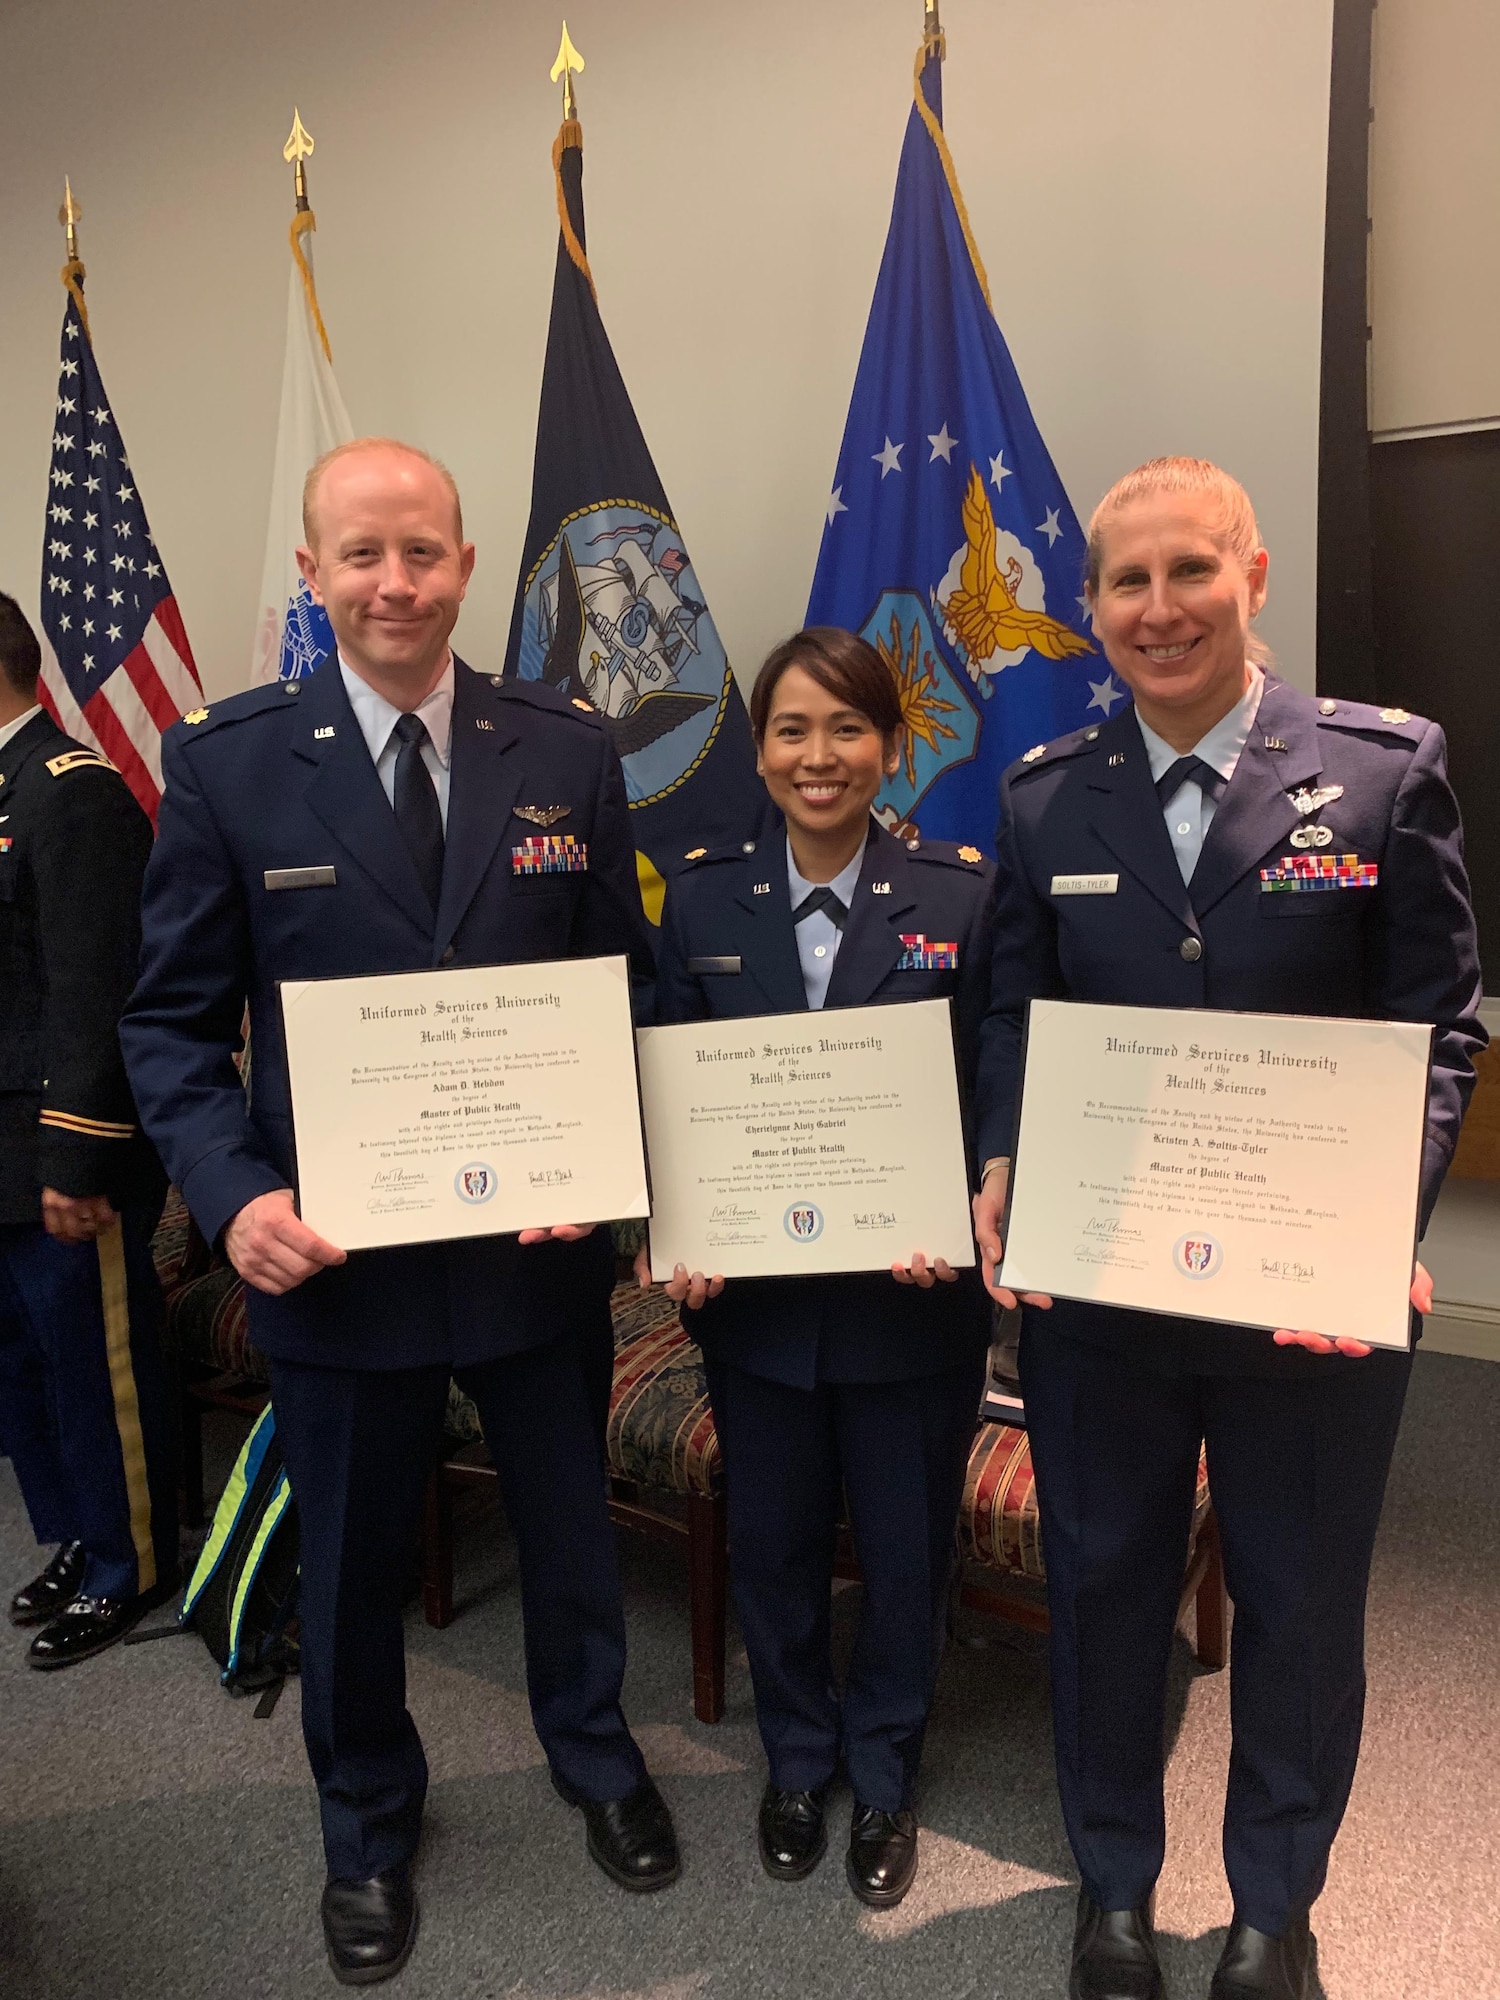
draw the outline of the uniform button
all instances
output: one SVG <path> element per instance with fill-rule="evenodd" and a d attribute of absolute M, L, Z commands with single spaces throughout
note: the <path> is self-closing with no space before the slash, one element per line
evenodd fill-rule
<path fill-rule="evenodd" d="M 814 948 L 814 958 L 821 959 L 827 955 L 827 947 L 823 945 L 819 945 Z"/>
<path fill-rule="evenodd" d="M 742 852 L 748 855 L 755 853 L 756 843 L 753 841 L 746 841 L 742 847 Z"/>
<path fill-rule="evenodd" d="M 1185 961 L 1194 962 L 1201 958 L 1203 949 L 1201 940 L 1195 936 L 1188 936 L 1183 939 L 1179 946 L 1179 954 Z"/>
<path fill-rule="evenodd" d="M 452 964 L 456 958 L 456 948 L 450 944 L 441 955 L 440 962 L 443 966 Z"/>
<path fill-rule="evenodd" d="M 1318 710 L 1321 715 L 1330 716 L 1336 713 L 1337 705 L 1334 700 L 1325 698 L 1318 703 Z"/>
<path fill-rule="evenodd" d="M 1190 822 L 1180 822 L 1177 827 L 1177 831 L 1179 835 L 1188 835 L 1191 830 Z"/>

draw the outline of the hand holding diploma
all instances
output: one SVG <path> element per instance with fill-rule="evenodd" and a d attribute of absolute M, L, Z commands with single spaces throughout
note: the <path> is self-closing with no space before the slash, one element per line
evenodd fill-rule
<path fill-rule="evenodd" d="M 996 1271 L 1003 1257 L 1001 1228 L 1009 1182 L 1010 1163 L 1005 1159 L 992 1164 L 972 1202 L 975 1236 L 981 1253 L 983 1281 L 991 1296 L 1009 1311 L 1023 1302 L 1046 1310 L 1052 1303 L 1050 1296 L 1041 1293 L 1015 1292 L 997 1282 Z"/>

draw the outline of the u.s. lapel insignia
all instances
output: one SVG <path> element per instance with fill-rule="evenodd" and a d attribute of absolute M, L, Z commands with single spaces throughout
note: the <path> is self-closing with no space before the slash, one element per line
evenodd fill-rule
<path fill-rule="evenodd" d="M 883 880 L 872 883 L 870 892 L 874 895 L 888 895 L 892 893 L 890 881 Z"/>
<path fill-rule="evenodd" d="M 332 725 L 316 727 L 313 734 L 315 740 L 323 740 L 335 738 L 335 730 Z"/>
<path fill-rule="evenodd" d="M 961 860 L 970 864 L 977 864 L 982 858 L 981 851 L 972 845 L 963 845 L 958 848 L 958 855 Z"/>
<path fill-rule="evenodd" d="M 526 805 L 519 805 L 514 808 L 515 816 L 545 829 L 550 827 L 571 813 L 571 807 L 564 805 L 538 806 Z"/>
<path fill-rule="evenodd" d="M 1263 739 L 1265 747 L 1269 752 L 1285 753 L 1288 749 L 1287 743 L 1279 737 L 1268 735 Z"/>
<path fill-rule="evenodd" d="M 1312 789 L 1304 787 L 1287 795 L 1294 809 L 1303 816 L 1311 816 L 1343 796 L 1345 787 L 1335 784 Z"/>
<path fill-rule="evenodd" d="M 198 707 L 184 714 L 182 718 L 185 724 L 192 726 L 200 724 L 208 719 L 209 711 L 206 707 Z"/>
<path fill-rule="evenodd" d="M 1108 767 L 1115 768 L 1122 766 L 1125 762 L 1124 752 L 1116 751 L 1111 753 L 1107 761 Z"/>
<path fill-rule="evenodd" d="M 757 896 L 770 893 L 770 882 L 764 882 L 752 885 L 752 893 Z"/>
<path fill-rule="evenodd" d="M 481 717 L 476 719 L 476 726 L 479 730 L 487 732 L 493 732 L 494 728 L 493 722 L 486 718 Z"/>

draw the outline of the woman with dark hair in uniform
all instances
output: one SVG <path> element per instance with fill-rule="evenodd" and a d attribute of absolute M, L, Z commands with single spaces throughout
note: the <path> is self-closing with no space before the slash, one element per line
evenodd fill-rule
<path fill-rule="evenodd" d="M 765 1869 L 780 1880 L 806 1876 L 825 1852 L 825 1799 L 841 1757 L 855 1796 L 846 1873 L 856 1896 L 876 1908 L 897 1903 L 917 1868 L 916 1773 L 944 1635 L 956 1517 L 981 1391 L 992 1313 L 976 1270 L 955 1271 L 913 1245 L 909 1264 L 873 1274 L 730 1280 L 678 1268 L 666 1288 L 702 1349 L 727 1479 L 732 1574 L 769 1770 L 757 1831 Z M 894 836 L 870 816 L 875 797 L 901 756 L 902 716 L 894 677 L 871 645 L 842 630 L 814 627 L 777 646 L 760 671 L 749 703 L 760 772 L 779 817 L 758 840 L 694 853 L 668 886 L 660 933 L 657 1020 L 669 1023 L 952 996 L 962 1077 L 972 1080 L 990 976 L 989 865 L 975 848 Z M 841 1698 L 830 1659 L 830 1605 L 836 1531 L 846 1493 L 864 1585 L 857 1635 Z"/>

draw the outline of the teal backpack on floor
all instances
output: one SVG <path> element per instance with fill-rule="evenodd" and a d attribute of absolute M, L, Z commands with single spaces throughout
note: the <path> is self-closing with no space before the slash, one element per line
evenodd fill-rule
<path fill-rule="evenodd" d="M 256 1714 L 269 1714 L 287 1674 L 297 1670 L 299 1653 L 295 1624 L 299 1569 L 299 1528 L 270 1404 L 246 1439 L 215 1512 L 213 1522 L 187 1587 L 179 1616 L 179 1628 L 196 1630 L 220 1666 L 223 1686 L 237 1694 L 265 1691 Z"/>

